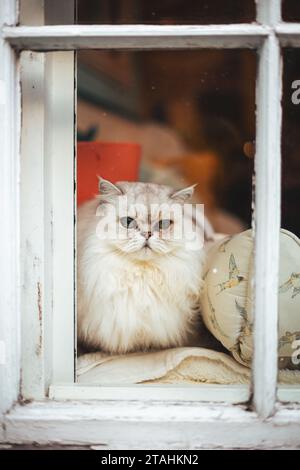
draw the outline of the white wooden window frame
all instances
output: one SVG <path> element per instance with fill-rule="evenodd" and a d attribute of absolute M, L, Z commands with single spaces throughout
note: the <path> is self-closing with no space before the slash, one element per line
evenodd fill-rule
<path fill-rule="evenodd" d="M 2 224 L 0 232 L 0 332 L 1 350 L 5 355 L 0 366 L 0 442 L 92 444 L 107 447 L 173 448 L 238 447 L 294 447 L 300 445 L 300 406 L 296 403 L 278 402 L 277 387 L 277 299 L 280 215 L 281 115 L 281 46 L 300 47 L 300 24 L 286 24 L 281 21 L 281 0 L 257 0 L 257 22 L 252 24 L 193 26 L 156 26 L 152 25 L 88 26 L 71 25 L 53 26 L 18 26 L 18 6 L 16 0 L 2 0 L 0 14 L 1 34 L 0 43 L 0 104 L 1 115 L 0 138 L 2 149 L 0 161 L 0 193 Z M 21 72 L 27 74 L 42 74 L 43 80 L 36 81 L 46 89 L 23 90 L 23 110 L 21 115 L 20 51 L 71 51 L 84 48 L 115 49 L 209 48 L 254 48 L 258 50 L 256 157 L 255 163 L 256 181 L 254 225 L 255 241 L 255 314 L 253 380 L 250 400 L 245 387 L 150 387 L 82 387 L 72 384 L 73 359 L 60 369 L 62 361 L 59 347 L 52 353 L 52 340 L 47 330 L 62 329 L 63 323 L 57 323 L 57 310 L 67 309 L 64 314 L 65 328 L 74 327 L 73 306 L 74 299 L 73 254 L 73 224 L 61 220 L 68 210 L 72 218 L 74 204 L 72 187 L 74 134 L 68 128 L 64 134 L 52 124 L 60 117 L 57 103 L 64 98 L 56 84 L 62 74 L 73 76 L 64 61 L 59 62 L 60 52 L 46 60 L 43 56 L 31 63 L 29 54 Z M 37 130 L 26 133 L 25 127 L 30 112 L 36 112 Z M 68 374 L 69 385 L 55 385 L 50 392 L 55 400 L 46 397 L 55 371 L 57 383 Z M 52 149 L 58 143 L 65 146 L 65 169 L 61 171 L 62 162 Z M 280 391 L 279 398 L 287 402 L 299 396 L 294 388 Z M 46 100 L 47 106 L 29 111 L 24 96 L 29 100 Z M 69 289 L 70 297 L 66 300 L 61 294 L 61 284 Z M 75 341 L 68 335 L 72 355 Z M 34 192 L 30 185 L 33 174 L 36 185 Z M 63 224 L 67 234 L 60 240 Z M 38 160 L 36 152 L 38 148 L 43 150 Z M 61 258 L 66 252 L 68 258 L 61 264 Z M 28 208 L 34 208 L 34 213 L 25 213 Z M 24 329 L 32 333 L 24 338 Z M 30 370 L 26 354 L 32 363 Z M 30 0 L 42 4 L 41 0 Z"/>

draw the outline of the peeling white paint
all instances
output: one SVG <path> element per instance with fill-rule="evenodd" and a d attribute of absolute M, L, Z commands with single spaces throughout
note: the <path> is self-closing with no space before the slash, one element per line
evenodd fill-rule
<path fill-rule="evenodd" d="M 254 385 L 254 403 L 257 411 L 264 419 L 272 414 L 275 406 L 278 368 L 278 285 L 279 259 L 279 244 L 281 204 L 281 106 L 282 70 L 279 40 L 272 31 L 260 49 L 259 54 L 258 72 L 256 92 L 257 98 L 256 153 L 255 164 L 255 198 L 254 221 L 255 246 L 254 315 L 254 356 L 253 363 Z M 280 0 L 272 2 L 262 0 L 258 9 L 258 17 L 267 24 L 271 26 L 279 20 L 280 14 Z"/>
<path fill-rule="evenodd" d="M 238 406 L 223 405 L 183 404 L 176 403 L 172 404 L 149 402 L 106 402 L 102 404 L 98 402 L 86 403 L 82 402 L 54 403 L 38 403 L 25 406 L 18 406 L 5 417 L 6 442 L 28 444 L 34 442 L 43 445 L 55 444 L 74 445 L 99 445 L 103 448 L 116 449 L 134 448 L 153 449 L 249 448 L 300 447 L 300 409 L 290 410 L 279 409 L 274 418 L 262 422 L 256 415 Z"/>
<path fill-rule="evenodd" d="M 16 28 L 7 27 L 3 29 L 4 37 L 15 47 L 21 49 L 42 50 L 61 50 L 84 49 L 148 49 L 183 48 L 256 48 L 268 34 L 268 28 L 255 24 L 234 24 L 232 25 L 124 25 L 78 25 L 46 26 L 42 28 L 37 26 L 33 27 L 25 26 Z"/>
<path fill-rule="evenodd" d="M 278 36 L 282 46 L 285 47 L 300 47 L 300 37 L 299 33 L 300 27 L 300 23 L 282 23 L 277 25 L 275 29 L 277 36 Z"/>
<path fill-rule="evenodd" d="M 1 213 L 0 248 L 0 339 L 6 342 L 6 362 L 0 366 L 0 414 L 10 408 L 13 401 L 17 399 L 19 391 L 20 338 L 19 279 L 19 159 L 20 119 L 20 103 L 19 72 L 18 57 L 1 36 L 0 39 L 0 80 L 2 84 L 2 93 L 7 98 L 0 104 L 0 137 L 1 147 L 0 170 L 0 207 Z M 17 24 L 17 11 L 15 3 L 10 0 L 2 0 L 0 11 L 0 26 L 4 24 L 11 25 Z"/>
<path fill-rule="evenodd" d="M 21 54 L 22 106 L 21 171 L 21 217 L 22 289 L 21 302 L 22 324 L 22 382 L 21 393 L 28 398 L 44 398 L 44 310 L 46 286 L 44 281 L 45 269 L 45 229 L 43 221 L 45 216 L 44 172 L 45 168 L 44 149 L 44 131 L 45 121 L 43 101 L 43 96 L 45 92 L 44 77 L 45 59 L 44 54 L 39 54 L 26 51 Z"/>

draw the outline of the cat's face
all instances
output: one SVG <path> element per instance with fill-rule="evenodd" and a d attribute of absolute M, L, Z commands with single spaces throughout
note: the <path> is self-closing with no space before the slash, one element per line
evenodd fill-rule
<path fill-rule="evenodd" d="M 102 215 L 101 222 L 98 226 L 98 235 L 109 243 L 112 248 L 137 260 L 145 260 L 174 253 L 179 250 L 187 249 L 187 242 L 191 242 L 192 238 L 197 238 L 197 247 L 202 248 L 203 242 L 203 225 L 197 229 L 195 221 L 195 214 L 186 209 L 186 202 L 193 194 L 193 186 L 176 192 L 171 188 L 155 184 L 122 182 L 115 185 L 106 180 L 100 179 L 100 202 L 98 215 Z"/>

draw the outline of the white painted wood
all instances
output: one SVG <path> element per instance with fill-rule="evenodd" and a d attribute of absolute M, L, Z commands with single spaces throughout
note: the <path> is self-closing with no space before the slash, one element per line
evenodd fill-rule
<path fill-rule="evenodd" d="M 254 24 L 235 24 L 233 25 L 204 25 L 200 26 L 188 25 L 70 25 L 38 27 L 8 27 L 3 29 L 4 37 L 14 46 L 21 49 L 42 50 L 62 50 L 95 48 L 104 49 L 141 49 L 188 48 L 234 48 L 241 47 L 246 48 L 257 47 L 268 33 L 268 29 L 260 25 Z"/>
<path fill-rule="evenodd" d="M 249 398 L 249 388 L 245 385 L 210 385 L 206 384 L 188 385 L 138 385 L 125 387 L 116 385 L 102 387 L 94 385 L 87 385 L 73 384 L 71 385 L 54 385 L 50 386 L 49 397 L 56 400 L 64 400 L 68 399 L 75 400 L 117 400 L 121 401 L 128 400 L 143 400 L 176 401 L 180 402 L 184 401 L 242 403 L 246 402 Z"/>
<path fill-rule="evenodd" d="M 280 158 L 281 136 L 281 66 L 280 49 L 278 40 L 272 32 L 260 50 L 259 58 L 257 92 L 257 128 L 255 174 L 255 209 L 254 213 L 255 249 L 255 299 L 254 303 L 255 323 L 254 348 L 254 404 L 257 411 L 262 418 L 270 416 L 274 411 L 277 377 L 278 304 L 279 237 L 280 223 L 280 180 L 281 162 Z"/>
<path fill-rule="evenodd" d="M 52 210 L 51 201 L 45 197 L 45 192 L 49 191 L 50 171 L 50 165 L 45 155 L 47 144 L 45 137 L 45 124 L 46 120 L 45 105 L 47 97 L 45 79 L 46 55 L 32 52 L 23 52 L 20 57 L 21 73 L 22 101 L 21 167 L 21 188 L 20 192 L 21 210 L 21 269 L 22 289 L 21 304 L 22 326 L 22 354 L 21 393 L 24 398 L 43 398 L 45 394 L 46 376 L 50 382 L 52 373 L 51 345 L 52 331 L 49 309 L 52 304 L 52 279 L 50 274 L 52 269 L 51 250 L 52 227 L 51 218 Z M 40 25 L 44 25 L 44 15 L 43 0 L 22 0 L 20 4 L 20 23 Z"/>
<path fill-rule="evenodd" d="M 5 435 L 4 424 L 3 426 L 0 420 L 1 425 L 0 426 L 0 443 L 3 442 L 5 442 L 6 438 Z M 3 418 L 4 417 L 0 414 L 0 419 L 1 417 L 1 415 L 3 420 Z M 1 443 L 0 445 L 0 451 L 1 449 Z"/>
<path fill-rule="evenodd" d="M 284 385 L 280 385 L 278 386 L 277 395 L 277 399 L 282 402 L 285 403 L 299 403 L 300 401 L 300 389 L 299 385 L 288 385 L 282 386 Z"/>
<path fill-rule="evenodd" d="M 20 103 L 19 71 L 17 57 L 6 42 L 0 36 L 0 137 L 1 147 L 0 170 L 0 210 L 1 214 L 0 247 L 0 331 L 1 350 L 4 354 L 0 362 L 0 414 L 7 411 L 19 395 L 20 365 L 20 284 L 19 258 L 20 254 L 19 243 L 19 173 Z M 7 0 L 2 0 L 0 11 L 0 28 L 4 25 L 14 25 L 17 21 L 17 10 L 14 2 Z"/>
<path fill-rule="evenodd" d="M 55 127 L 53 127 L 53 106 L 52 75 L 53 53 L 45 54 L 35 54 L 44 58 L 44 67 L 41 79 L 44 84 L 44 94 L 41 98 L 44 112 L 44 142 L 43 151 L 44 173 L 43 177 L 44 183 L 44 218 L 39 222 L 44 228 L 44 245 L 45 249 L 44 256 L 45 260 L 44 281 L 45 287 L 42 320 L 44 332 L 44 348 L 43 352 L 44 370 L 44 385 L 43 390 L 46 396 L 49 387 L 53 379 L 53 354 L 54 336 L 53 332 L 54 312 L 53 272 L 53 259 L 54 255 L 53 250 L 53 196 L 53 163 L 52 159 L 53 153 L 53 143 L 55 131 Z M 32 372 L 28 365 L 29 377 Z"/>
<path fill-rule="evenodd" d="M 44 356 L 45 352 L 44 321 L 46 295 L 50 286 L 46 285 L 44 277 L 47 271 L 52 266 L 46 264 L 45 255 L 47 248 L 45 244 L 45 233 L 51 229 L 51 225 L 46 226 L 46 219 L 48 220 L 45 207 L 44 173 L 45 169 L 44 148 L 44 128 L 45 124 L 44 101 L 45 88 L 44 83 L 44 77 L 45 59 L 44 55 L 28 52 L 23 52 L 21 58 L 22 108 L 21 166 L 21 189 L 20 193 L 21 207 L 21 234 L 22 290 L 21 303 L 22 325 L 22 383 L 21 394 L 27 398 L 42 398 L 44 394 Z M 51 335 L 51 330 L 48 330 L 47 334 Z"/>
<path fill-rule="evenodd" d="M 273 28 L 281 44 L 285 46 L 289 45 L 294 46 L 300 45 L 300 24 L 284 23 L 281 22 L 281 0 L 270 1 L 268 0 L 259 0 L 257 7 L 257 18 L 259 22 L 269 25 Z M 269 100 L 270 110 L 271 114 L 273 110 L 274 115 L 278 117 L 277 126 L 273 130 L 274 134 L 277 134 L 277 143 L 273 142 L 277 149 L 276 155 L 277 155 L 275 165 L 280 166 L 279 156 L 280 138 L 280 110 L 278 109 L 280 96 L 277 93 L 277 96 L 269 96 Z M 286 402 L 296 402 L 300 400 L 300 391 L 299 386 L 278 386 L 277 399 Z M 271 208 L 272 211 L 280 211 L 280 203 L 278 199 L 280 192 L 278 189 L 277 200 L 274 201 L 276 206 Z M 278 176 L 280 168 L 275 169 L 277 176 L 276 183 L 278 186 Z M 281 83 L 275 83 L 274 88 L 281 88 Z M 269 57 L 270 61 L 270 67 L 273 67 L 272 57 Z M 275 68 L 272 73 L 276 75 L 277 71 Z M 278 67 L 278 60 L 273 63 Z M 273 377 L 275 373 L 273 363 Z M 278 57 L 278 51 L 275 51 L 276 56 Z M 273 348 L 273 357 L 274 355 L 274 346 Z M 281 71 L 279 75 L 280 78 Z"/>
<path fill-rule="evenodd" d="M 51 116 L 49 116 L 48 131 L 52 136 L 50 147 L 52 166 L 52 199 L 53 221 L 53 374 L 52 381 L 74 382 L 75 371 L 74 356 L 74 307 L 75 303 L 74 288 L 74 144 L 74 52 L 57 52 L 50 54 L 51 66 L 49 87 L 52 95 Z"/>
<path fill-rule="evenodd" d="M 18 443 L 60 444 L 91 445 L 98 445 L 102 448 L 118 449 L 179 449 L 224 448 L 257 448 L 300 447 L 300 408 L 295 406 L 291 409 L 279 408 L 275 417 L 262 422 L 255 413 L 247 411 L 244 407 L 235 405 L 187 403 L 163 403 L 147 401 L 130 401 L 126 402 L 114 401 L 102 403 L 93 400 L 92 402 L 59 402 L 37 403 L 16 407 L 5 418 L 5 442 Z"/>
<path fill-rule="evenodd" d="M 280 40 L 281 45 L 285 47 L 300 47 L 300 23 L 282 23 L 277 25 L 275 29 L 276 33 Z"/>
<path fill-rule="evenodd" d="M 47 127 L 46 132 L 47 144 L 45 150 L 47 154 L 47 158 L 51 163 L 51 185 L 50 194 L 52 209 L 52 261 L 53 313 L 52 322 L 53 332 L 51 348 L 53 356 L 53 368 L 51 382 L 62 381 L 74 383 L 75 373 L 74 351 L 75 347 L 75 330 L 74 253 L 74 214 L 75 210 L 74 187 L 74 174 L 75 130 L 74 125 L 75 100 L 74 51 L 68 52 L 53 52 L 46 54 L 47 71 L 45 75 L 47 86 L 48 100 L 46 104 L 47 118 Z M 74 0 L 66 0 L 61 7 L 61 0 L 45 0 L 45 24 L 53 24 L 57 23 L 70 24 L 74 23 Z"/>
<path fill-rule="evenodd" d="M 74 299 L 74 328 L 73 332 L 74 338 L 74 382 L 76 382 L 76 373 L 78 352 L 77 347 L 77 281 L 77 85 L 78 81 L 77 58 L 77 51 L 74 51 L 74 131 L 74 143 L 75 141 L 74 150 L 74 164 L 73 168 L 75 184 L 74 185 L 74 232 L 73 236 L 74 250 L 73 266 L 74 276 L 74 293 L 73 291 Z"/>
<path fill-rule="evenodd" d="M 27 398 L 43 398 L 53 378 L 74 381 L 74 324 L 73 223 L 74 217 L 73 186 L 74 124 L 74 52 L 60 52 L 44 54 L 33 52 L 22 53 L 22 94 L 23 108 L 21 192 L 22 218 L 21 228 L 23 287 L 22 292 L 22 397 Z M 35 1 L 26 4 L 26 21 L 35 23 L 44 22 L 44 14 L 43 1 L 39 10 Z"/>
<path fill-rule="evenodd" d="M 281 21 L 281 6 L 282 0 L 256 0 L 257 20 L 261 24 L 273 26 Z"/>

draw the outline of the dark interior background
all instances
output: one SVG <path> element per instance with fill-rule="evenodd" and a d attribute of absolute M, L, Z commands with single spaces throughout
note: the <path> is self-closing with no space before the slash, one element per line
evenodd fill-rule
<path fill-rule="evenodd" d="M 163 24 L 174 24 L 178 23 L 185 24 L 230 23 L 250 22 L 255 20 L 255 4 L 253 0 L 177 0 L 78 0 L 78 23 L 85 24 L 120 24 L 124 23 Z"/>
<path fill-rule="evenodd" d="M 256 52 L 248 50 L 196 50 L 190 51 L 78 51 L 78 140 L 131 141 L 141 143 L 142 150 L 141 180 L 167 183 L 177 187 L 198 182 L 197 195 L 199 201 L 204 203 L 206 212 L 218 231 L 229 233 L 238 232 L 251 226 L 251 212 L 253 161 L 255 146 L 255 98 Z M 191 24 L 242 22 L 255 21 L 255 1 L 218 0 L 210 1 L 169 0 L 151 1 L 121 0 L 78 0 L 77 21 L 83 24 L 120 24 L 124 23 Z M 282 145 L 283 157 L 282 226 L 300 236 L 300 219 L 298 215 L 298 208 L 300 197 L 300 131 L 300 107 L 291 102 L 291 83 L 300 78 L 300 51 L 288 49 L 284 51 L 283 119 Z M 283 18 L 287 21 L 300 21 L 300 0 L 283 0 Z"/>

